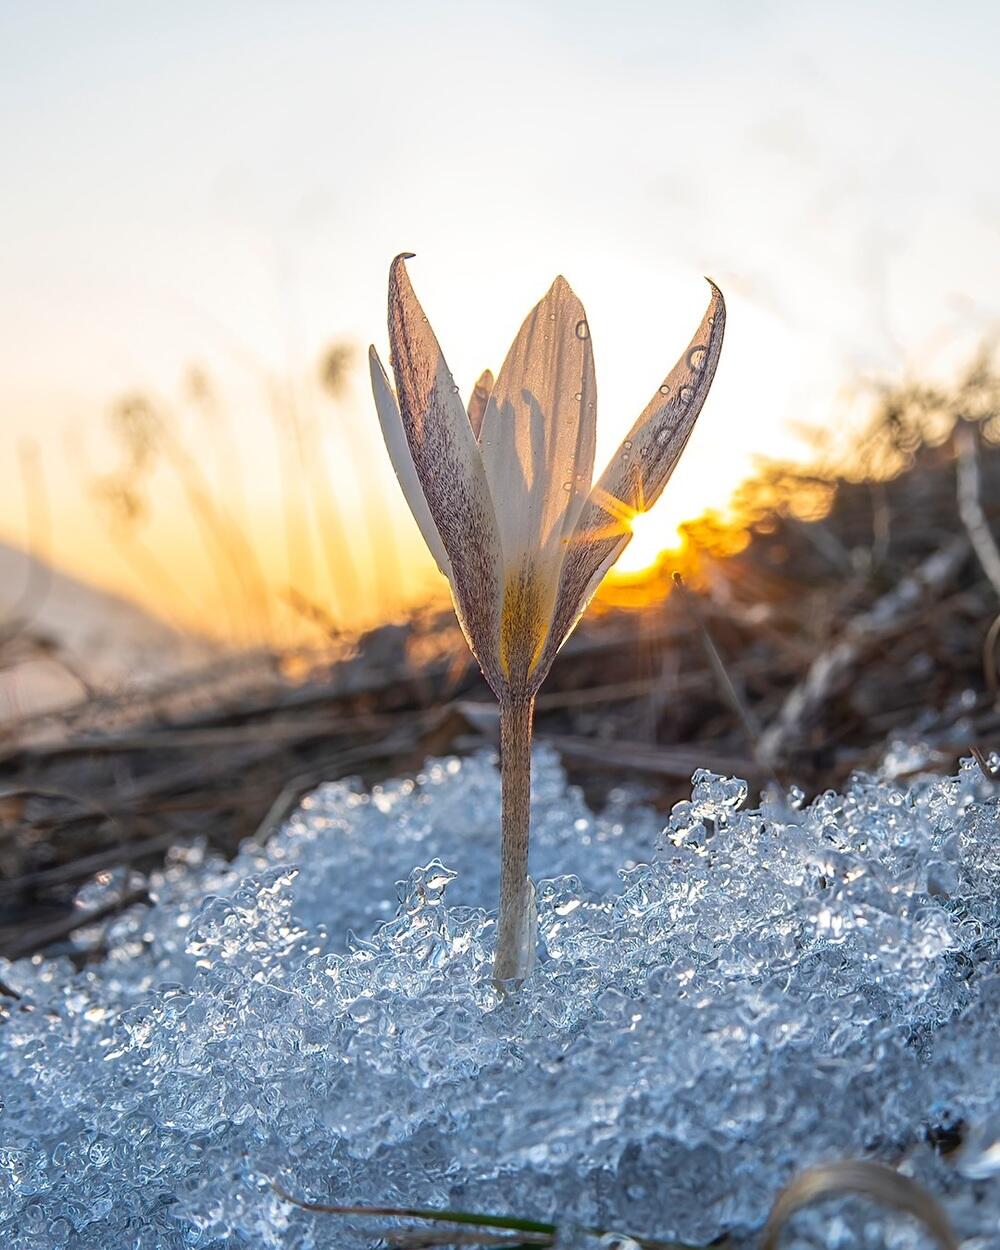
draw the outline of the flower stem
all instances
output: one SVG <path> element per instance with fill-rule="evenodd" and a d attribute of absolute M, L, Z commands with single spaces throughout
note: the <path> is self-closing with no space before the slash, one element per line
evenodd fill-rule
<path fill-rule="evenodd" d="M 536 936 L 534 889 L 528 877 L 531 745 L 534 708 L 534 696 L 508 696 L 500 700 L 501 829 L 501 869 L 498 923 L 493 980 L 499 990 L 517 988 L 529 974 L 534 964 Z"/>

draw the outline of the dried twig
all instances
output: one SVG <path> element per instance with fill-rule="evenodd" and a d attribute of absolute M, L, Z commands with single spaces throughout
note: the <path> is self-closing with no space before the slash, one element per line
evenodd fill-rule
<path fill-rule="evenodd" d="M 0 881 L 0 897 L 79 880 L 106 869 L 113 868 L 148 857 L 156 857 L 178 844 L 178 835 L 174 830 L 160 835 L 137 841 L 116 844 L 106 850 L 5 881 Z"/>
<path fill-rule="evenodd" d="M 761 726 L 743 698 L 737 690 L 712 638 L 697 598 L 690 593 L 680 573 L 674 572 L 673 581 L 685 607 L 691 614 L 696 624 L 703 649 L 722 696 L 731 708 L 742 727 L 749 747 L 756 757 L 757 743 L 761 734 Z"/>
<path fill-rule="evenodd" d="M 790 738 L 802 733 L 824 704 L 848 677 L 868 650 L 878 645 L 907 623 L 917 624 L 913 617 L 926 598 L 938 593 L 957 573 L 968 554 L 968 540 L 962 536 L 952 539 L 925 560 L 869 609 L 848 624 L 839 641 L 816 657 L 805 676 L 786 697 L 778 715 L 760 738 L 760 756 L 769 762 L 778 759 Z"/>
<path fill-rule="evenodd" d="M 983 667 L 984 677 L 988 688 L 995 696 L 1000 688 L 998 680 L 997 645 L 1000 640 L 1000 614 L 998 614 L 991 624 L 983 644 Z"/>
<path fill-rule="evenodd" d="M 149 901 L 145 888 L 128 892 L 102 906 L 86 912 L 78 911 L 48 923 L 31 927 L 6 944 L 4 951 L 6 958 L 16 960 L 67 938 L 80 929 L 107 919 L 135 904 Z"/>
<path fill-rule="evenodd" d="M 565 759 L 579 763 L 599 766 L 628 773 L 688 780 L 696 769 L 705 768 L 720 774 L 750 778 L 760 778 L 761 767 L 750 757 L 722 755 L 702 748 L 671 748 L 624 740 L 603 741 L 568 735 L 539 734 L 538 738 L 555 748 Z"/>
<path fill-rule="evenodd" d="M 880 1204 L 912 1216 L 924 1224 L 942 1250 L 958 1250 L 958 1241 L 942 1208 L 926 1189 L 893 1169 L 867 1161 L 843 1161 L 812 1167 L 799 1174 L 777 1197 L 764 1230 L 761 1250 L 776 1250 L 781 1231 L 793 1214 L 805 1207 L 828 1198 L 854 1194 L 872 1199 Z"/>
<path fill-rule="evenodd" d="M 958 512 L 985 575 L 1000 599 L 1000 552 L 989 525 L 982 505 L 978 450 L 978 428 L 972 423 L 962 420 L 956 427 Z"/>

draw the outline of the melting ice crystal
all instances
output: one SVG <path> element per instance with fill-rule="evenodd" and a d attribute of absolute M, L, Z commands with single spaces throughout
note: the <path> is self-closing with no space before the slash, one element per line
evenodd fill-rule
<path fill-rule="evenodd" d="M 289 1208 L 269 1182 L 314 1200 L 510 1211 L 563 1224 L 559 1245 L 594 1244 L 581 1230 L 590 1225 L 702 1244 L 727 1231 L 750 1243 L 778 1187 L 807 1162 L 862 1155 L 899 1164 L 942 1196 L 960 1233 L 1000 1246 L 1000 868 L 996 790 L 970 762 L 954 778 L 904 781 L 864 777 L 805 806 L 794 793 L 747 809 L 745 784 L 701 773 L 666 823 L 622 792 L 595 817 L 546 751 L 538 752 L 534 785 L 532 871 L 538 886 L 540 962 L 518 998 L 499 999 L 490 984 L 497 868 L 499 777 L 489 758 L 431 763 L 422 777 L 363 792 L 341 783 L 321 788 L 265 847 L 247 846 L 233 864 L 187 852 L 149 880 L 152 906 L 134 907 L 106 929 L 107 959 L 78 973 L 66 959 L 0 966 L 8 1018 L 0 1029 L 0 1235 L 7 1248 L 358 1247 L 377 1245 L 370 1221 L 342 1221 Z M 796 1220 L 788 1244 L 918 1244 L 914 1228 L 874 1220 L 871 1209 L 842 1202 Z"/>

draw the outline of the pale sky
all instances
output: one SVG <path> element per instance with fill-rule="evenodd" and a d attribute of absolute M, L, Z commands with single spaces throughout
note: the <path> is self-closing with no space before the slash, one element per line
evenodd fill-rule
<path fill-rule="evenodd" d="M 668 545 L 678 521 L 724 502 L 755 456 L 793 449 L 789 421 L 848 425 L 849 402 L 871 377 L 947 372 L 1000 323 L 999 10 L 989 3 L 521 3 L 174 3 L 0 1 L 0 414 L 0 537 L 23 542 L 25 502 L 17 450 L 28 439 L 39 448 L 51 503 L 50 556 L 65 567 L 149 601 L 169 616 L 232 632 L 187 507 L 165 467 L 151 481 L 153 509 L 139 536 L 169 579 L 137 571 L 143 560 L 111 540 L 91 484 L 117 463 L 106 416 L 114 398 L 140 388 L 170 403 L 202 471 L 255 546 L 276 595 L 295 572 L 315 599 L 334 605 L 317 543 L 289 570 L 282 493 L 298 466 L 280 460 L 269 406 L 275 387 L 295 395 L 299 416 L 316 435 L 304 458 L 329 481 L 349 527 L 358 581 L 339 588 L 340 611 L 368 620 L 432 589 L 436 579 L 389 472 L 362 364 L 369 341 L 385 353 L 385 274 L 395 252 L 416 252 L 409 270 L 455 374 L 469 386 L 484 366 L 497 370 L 523 316 L 560 271 L 584 299 L 594 339 L 599 391 L 599 458 L 612 450 L 697 327 L 712 275 L 729 298 L 727 341 L 715 386 L 685 457 L 654 515 Z M 358 344 L 358 367 L 346 399 L 332 405 L 315 384 L 320 349 L 340 337 Z M 208 372 L 218 399 L 212 437 L 182 395 L 192 364 Z M 390 529 L 396 555 L 383 560 Z M 382 581 L 368 571 L 376 551 Z"/>

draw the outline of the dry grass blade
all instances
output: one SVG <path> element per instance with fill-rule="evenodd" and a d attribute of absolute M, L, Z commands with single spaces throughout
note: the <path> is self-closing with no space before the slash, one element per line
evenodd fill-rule
<path fill-rule="evenodd" d="M 516 1233 L 489 1233 L 473 1229 L 436 1230 L 432 1229 L 400 1229 L 376 1234 L 390 1245 L 408 1250 L 428 1250 L 432 1247 L 436 1248 L 468 1246 L 484 1248 L 491 1247 L 505 1247 L 509 1250 L 527 1246 L 548 1246 L 553 1244 L 553 1235 L 522 1232 Z"/>
<path fill-rule="evenodd" d="M 757 758 L 757 744 L 762 732 L 760 724 L 737 689 L 723 660 L 713 640 L 697 597 L 691 594 L 681 574 L 675 571 L 672 576 L 673 583 L 685 608 L 690 614 L 698 632 L 706 659 L 719 687 L 720 692 L 742 727 L 751 753 Z"/>
<path fill-rule="evenodd" d="M 978 448 L 980 435 L 976 425 L 963 420 L 956 425 L 955 436 L 957 459 L 958 512 L 982 569 L 996 593 L 1000 598 L 1000 550 L 993 535 L 982 503 Z"/>
<path fill-rule="evenodd" d="M 944 1211 L 933 1196 L 917 1183 L 886 1166 L 870 1162 L 849 1160 L 812 1167 L 799 1174 L 778 1195 L 763 1231 L 762 1250 L 776 1250 L 781 1231 L 790 1218 L 801 1209 L 828 1198 L 854 1194 L 870 1198 L 882 1205 L 912 1216 L 923 1224 L 943 1250 L 957 1250 L 958 1242 Z"/>
<path fill-rule="evenodd" d="M 1000 615 L 996 615 L 987 633 L 983 646 L 983 664 L 984 676 L 987 687 L 992 694 L 996 695 L 1000 686 L 998 682 L 997 663 L 997 645 L 1000 638 Z"/>
<path fill-rule="evenodd" d="M 405 1219 L 417 1219 L 435 1222 L 507 1230 L 546 1236 L 551 1240 L 556 1228 L 551 1224 L 508 1216 L 501 1216 L 455 1211 L 420 1208 L 330 1204 L 307 1201 L 290 1194 L 274 1181 L 271 1188 L 283 1199 L 302 1209 L 324 1214 L 351 1215 Z"/>
<path fill-rule="evenodd" d="M 83 928 L 102 922 L 136 904 L 149 902 L 149 894 L 145 888 L 129 891 L 104 905 L 88 911 L 78 910 L 50 922 L 31 927 L 4 944 L 4 957 L 13 961 L 27 956 L 55 942 L 62 941 Z"/>
<path fill-rule="evenodd" d="M 421 1208 L 328 1204 L 299 1199 L 285 1190 L 276 1182 L 271 1182 L 273 1191 L 286 1201 L 304 1210 L 322 1214 L 421 1220 L 440 1226 L 453 1225 L 459 1228 L 434 1230 L 416 1228 L 390 1231 L 382 1235 L 392 1244 L 430 1246 L 469 1245 L 484 1246 L 504 1245 L 510 1247 L 553 1244 L 557 1231 L 557 1225 L 516 1216 Z M 644 1250 L 695 1250 L 683 1243 L 665 1242 L 643 1237 L 633 1237 L 633 1241 Z M 584 1230 L 597 1237 L 604 1236 L 608 1230 L 591 1228 Z"/>

